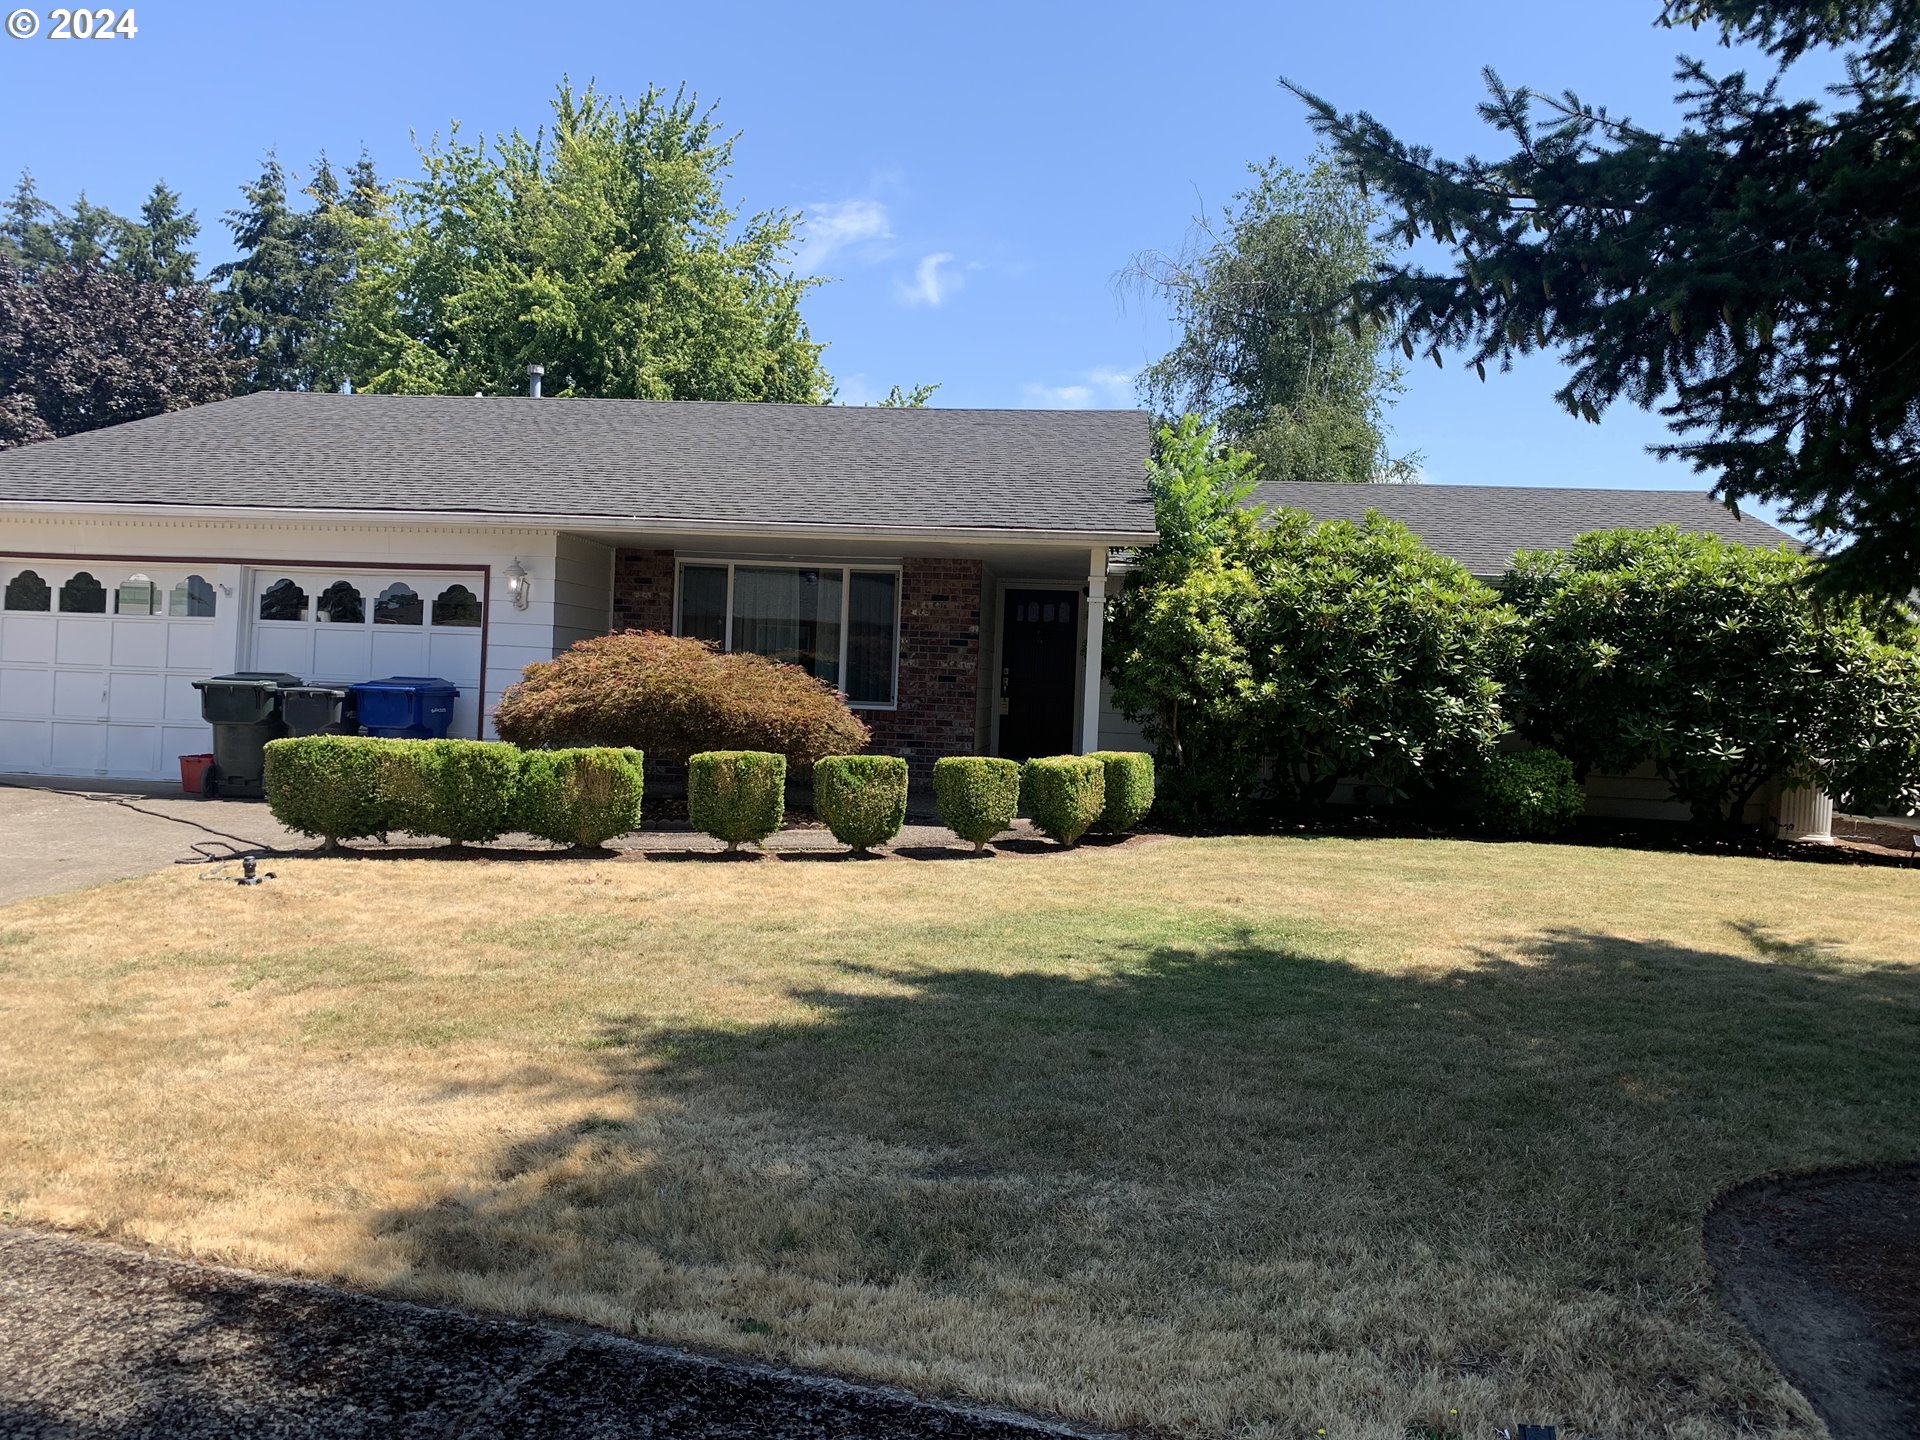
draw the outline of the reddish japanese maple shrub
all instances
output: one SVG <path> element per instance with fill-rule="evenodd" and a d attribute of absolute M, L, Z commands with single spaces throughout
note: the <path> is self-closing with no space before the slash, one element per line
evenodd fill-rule
<path fill-rule="evenodd" d="M 791 767 L 806 770 L 825 755 L 858 753 L 868 743 L 869 731 L 832 688 L 795 666 L 744 653 L 723 654 L 698 641 L 641 630 L 581 641 L 553 660 L 527 666 L 522 680 L 505 692 L 495 716 L 500 737 L 520 746 L 612 746 L 642 749 L 650 757 L 681 761 L 698 752 L 720 750 L 758 750 L 784 755 Z"/>

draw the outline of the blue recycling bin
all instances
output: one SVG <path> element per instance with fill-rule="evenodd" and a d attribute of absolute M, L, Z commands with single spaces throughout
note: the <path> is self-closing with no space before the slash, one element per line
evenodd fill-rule
<path fill-rule="evenodd" d="M 359 723 L 366 735 L 388 738 L 445 738 L 452 719 L 453 705 L 460 692 L 457 687 L 438 677 L 399 676 L 355 684 L 349 688 L 355 701 Z"/>

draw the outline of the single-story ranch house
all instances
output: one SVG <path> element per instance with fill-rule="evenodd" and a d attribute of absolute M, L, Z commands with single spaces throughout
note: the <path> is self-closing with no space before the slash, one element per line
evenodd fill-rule
<path fill-rule="evenodd" d="M 874 749 L 907 757 L 921 783 L 942 754 L 1029 755 L 1136 745 L 1139 733 L 1103 701 L 1100 618 L 1113 556 L 1155 539 L 1145 477 L 1151 422 L 1140 412 L 906 409 L 601 400 L 262 393 L 0 453 L 0 773 L 162 780 L 210 743 L 192 679 L 239 670 L 289 671 L 315 683 L 436 674 L 459 686 L 453 734 L 486 736 L 489 709 L 526 666 L 609 629 L 659 629 L 791 660 L 839 688 L 872 728 Z M 1559 546 L 1586 529 L 1667 522 L 1766 544 L 1784 537 L 1690 492 L 1272 484 L 1257 498 L 1352 518 L 1375 506 L 1486 577 L 1498 578 L 1516 549 Z M 1598 808 L 1658 800 L 1657 783 L 1595 796 Z"/>

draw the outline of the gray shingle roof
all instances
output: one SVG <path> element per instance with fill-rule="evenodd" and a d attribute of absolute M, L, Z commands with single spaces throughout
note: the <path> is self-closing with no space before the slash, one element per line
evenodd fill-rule
<path fill-rule="evenodd" d="M 1370 508 L 1405 525 L 1434 549 L 1457 560 L 1477 575 L 1499 575 L 1508 569 L 1516 551 L 1563 548 L 1579 534 L 1600 529 L 1649 527 L 1665 523 L 1754 545 L 1774 545 L 1793 538 L 1761 520 L 1736 516 L 1702 491 L 1685 491 L 1459 485 L 1352 485 L 1328 483 L 1278 482 L 1260 485 L 1252 498 L 1261 505 L 1302 509 L 1319 519 L 1361 519 Z"/>
<path fill-rule="evenodd" d="M 977 530 L 1134 538 L 1153 533 L 1143 465 L 1150 447 L 1150 419 L 1137 412 L 920 409 L 601 400 L 262 393 L 0 453 L 0 501 L 214 506 L 581 517 L 752 528 L 879 527 L 909 531 Z"/>

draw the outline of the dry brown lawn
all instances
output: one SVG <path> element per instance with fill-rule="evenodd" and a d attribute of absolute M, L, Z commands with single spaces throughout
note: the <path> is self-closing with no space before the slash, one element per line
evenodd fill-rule
<path fill-rule="evenodd" d="M 547 1314 L 1122 1426 L 1244 1436 L 1482 1436 L 1528 1419 L 1572 1436 L 1815 1436 L 1819 1424 L 1716 1302 L 1700 1242 L 1702 1215 L 1721 1189 L 1757 1173 L 1920 1154 L 1920 876 L 1902 871 L 1597 849 L 1436 841 L 1182 840 L 983 862 L 292 860 L 256 891 L 173 873 L 0 910 L 0 1213 L 190 1254 L 516 1314 Z"/>

